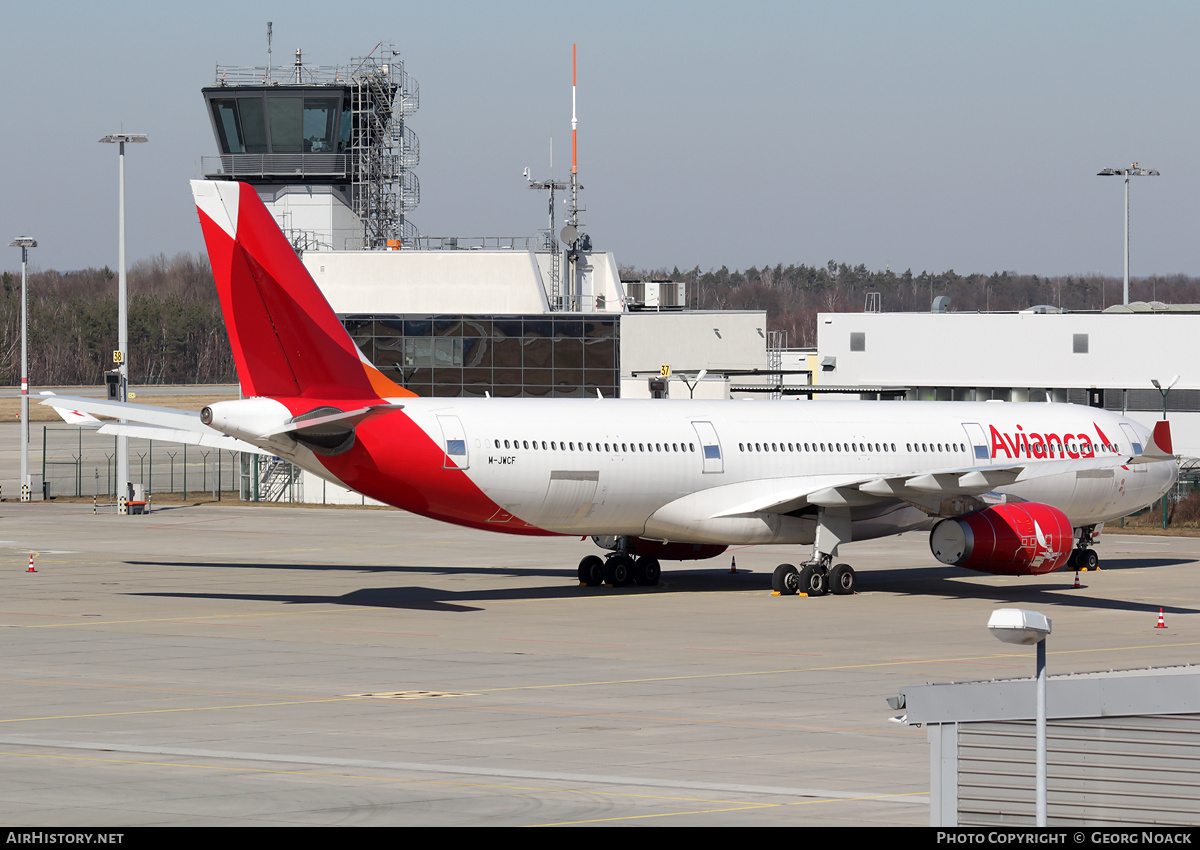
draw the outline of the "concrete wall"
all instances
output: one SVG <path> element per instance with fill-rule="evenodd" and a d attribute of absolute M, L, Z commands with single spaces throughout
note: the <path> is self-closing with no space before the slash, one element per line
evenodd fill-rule
<path fill-rule="evenodd" d="M 301 259 L 333 308 L 340 314 L 462 314 L 533 314 L 549 312 L 550 256 L 523 250 L 414 250 L 410 251 L 305 251 Z M 603 312 L 620 312 L 623 294 L 614 256 L 606 252 L 593 252 L 582 256 L 583 287 L 582 312 L 594 312 L 601 303 Z M 565 278 L 566 263 L 560 267 Z"/>
<path fill-rule="evenodd" d="M 624 314 L 621 319 L 621 352 L 620 359 L 622 379 L 630 377 L 633 371 L 658 371 L 662 365 L 670 365 L 674 372 L 696 372 L 700 370 L 765 368 L 766 359 L 766 314 L 762 311 L 706 311 L 702 312 L 641 312 Z"/>

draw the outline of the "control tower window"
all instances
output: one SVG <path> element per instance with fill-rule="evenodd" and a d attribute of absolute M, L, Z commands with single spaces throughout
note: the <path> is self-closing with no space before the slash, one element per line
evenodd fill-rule
<path fill-rule="evenodd" d="M 352 127 L 353 126 L 351 110 L 349 104 L 343 106 L 339 137 L 338 152 L 343 152 L 350 146 Z"/>
<path fill-rule="evenodd" d="M 262 102 L 260 98 L 226 98 L 214 100 L 212 106 L 222 152 L 228 154 L 251 153 L 267 153 L 265 126 Z"/>
<path fill-rule="evenodd" d="M 271 145 L 273 153 L 311 153 L 334 152 L 339 103 L 338 98 L 275 97 L 268 98 L 268 109 L 270 117 Z"/>

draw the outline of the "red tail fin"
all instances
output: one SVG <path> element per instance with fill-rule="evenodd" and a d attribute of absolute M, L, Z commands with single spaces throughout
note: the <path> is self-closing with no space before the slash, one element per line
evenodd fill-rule
<path fill-rule="evenodd" d="M 1156 422 L 1153 430 L 1152 441 L 1152 447 L 1159 449 L 1159 454 L 1169 456 L 1173 456 L 1173 450 L 1170 426 L 1168 420 L 1163 419 Z"/>
<path fill-rule="evenodd" d="M 224 181 L 192 181 L 192 187 L 243 392 L 249 396 L 291 397 L 309 395 L 326 398 L 349 397 L 360 399 L 414 395 L 389 380 L 362 359 L 360 353 L 253 188 L 247 184 Z"/>

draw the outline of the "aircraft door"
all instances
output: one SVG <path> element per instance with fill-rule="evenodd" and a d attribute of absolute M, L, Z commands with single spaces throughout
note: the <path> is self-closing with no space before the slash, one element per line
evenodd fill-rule
<path fill-rule="evenodd" d="M 1133 428 L 1127 424 L 1122 423 L 1121 427 L 1130 444 L 1130 449 L 1129 454 L 1133 456 L 1137 456 L 1141 454 L 1143 450 L 1141 439 Z"/>
<path fill-rule="evenodd" d="M 703 473 L 723 473 L 723 459 L 719 439 L 712 423 L 707 421 L 693 421 L 693 426 L 699 438 L 703 461 Z"/>
<path fill-rule="evenodd" d="M 469 468 L 469 459 L 468 446 L 463 427 L 458 417 L 453 415 L 436 415 L 443 437 L 444 459 L 443 468 L 464 470 Z"/>
<path fill-rule="evenodd" d="M 975 465 L 984 465 L 990 460 L 991 446 L 980 424 L 976 423 L 963 423 L 963 427 L 967 435 L 969 443 L 972 447 L 972 455 Z"/>

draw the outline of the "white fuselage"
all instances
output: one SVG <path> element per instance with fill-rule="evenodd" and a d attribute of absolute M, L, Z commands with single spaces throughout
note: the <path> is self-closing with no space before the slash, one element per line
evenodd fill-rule
<path fill-rule="evenodd" d="M 997 403 L 467 399 L 399 398 L 403 415 L 442 451 L 439 472 L 483 493 L 495 515 L 472 518 L 501 532 L 508 516 L 548 532 L 587 535 L 627 535 L 694 543 L 811 543 L 816 512 L 821 507 L 844 507 L 852 516 L 856 540 L 929 524 L 935 517 L 966 512 L 972 503 L 935 489 L 897 491 L 894 498 L 878 497 L 878 484 L 935 475 L 949 480 L 975 469 L 1020 469 L 1016 480 L 979 495 L 980 502 L 1035 501 L 1056 506 L 1079 528 L 1120 517 L 1150 503 L 1172 485 L 1176 475 L 1175 462 L 1127 464 L 1151 439 L 1146 428 L 1111 412 L 1072 404 Z M 413 468 L 387 472 L 418 487 L 434 470 Z M 292 456 L 310 469 L 321 462 L 300 448 Z M 874 496 L 857 489 L 875 481 Z"/>

